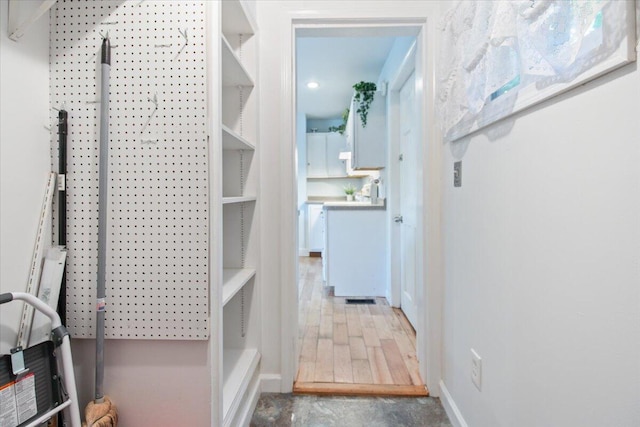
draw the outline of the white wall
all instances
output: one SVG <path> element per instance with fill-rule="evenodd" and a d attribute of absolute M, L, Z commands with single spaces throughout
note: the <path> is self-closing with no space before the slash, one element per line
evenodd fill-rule
<path fill-rule="evenodd" d="M 50 133 L 45 127 L 49 121 L 49 14 L 45 15 L 37 21 L 17 43 L 7 38 L 7 0 L 1 0 L 0 5 L 0 208 L 0 288 L 2 292 L 23 291 L 26 286 L 41 206 L 48 174 L 51 169 L 50 146 Z M 180 425 L 201 426 L 210 425 L 212 398 L 210 380 L 209 342 L 107 340 L 105 354 L 105 391 L 118 404 L 121 426 Z M 93 398 L 95 347 L 95 340 L 71 339 L 81 409 Z M 11 303 L 0 307 L 0 334 L 2 341 L 1 355 L 8 353 L 8 348 L 15 345 L 15 326 L 19 319 L 21 304 Z M 38 2 L 19 2 L 28 8 L 36 9 Z"/>
<path fill-rule="evenodd" d="M 350 184 L 355 187 L 357 192 L 361 191 L 363 185 L 370 182 L 370 177 L 365 178 L 344 178 L 320 179 L 316 179 L 312 180 L 307 183 L 308 195 L 311 197 L 334 197 L 341 198 L 346 200 L 346 195 L 343 189 Z"/>
<path fill-rule="evenodd" d="M 336 119 L 308 119 L 306 128 L 307 132 L 313 132 L 314 127 L 316 130 L 316 132 L 329 132 L 329 127 L 338 127 L 344 123 L 341 117 Z"/>
<path fill-rule="evenodd" d="M 211 407 L 214 400 L 211 389 L 209 341 L 105 340 L 105 371 L 104 392 L 116 403 L 120 419 L 119 426 L 211 426 Z M 95 359 L 95 340 L 83 339 L 72 340 L 75 373 L 81 411 L 94 397 Z"/>
<path fill-rule="evenodd" d="M 640 425 L 640 120 L 640 71 L 635 63 L 526 111 L 463 142 L 446 145 L 444 163 L 444 197 L 446 288 L 444 315 L 444 383 L 469 427 L 582 426 L 605 426 L 630 427 Z M 483 359 L 482 392 L 475 389 L 470 380 L 470 348 L 475 348 Z M 453 162 L 462 159 L 462 188 L 453 188 Z M 488 138 L 496 130 L 507 135 Z"/>
<path fill-rule="evenodd" d="M 49 131 L 44 127 L 49 125 L 49 25 L 48 14 L 40 18 L 18 42 L 11 41 L 7 36 L 8 0 L 1 0 L 0 5 L 0 223 L 0 292 L 24 291 L 27 285 L 41 207 L 50 170 Z M 11 303 L 0 307 L 0 334 L 2 342 L 0 354 L 8 354 L 8 349 L 16 345 L 16 332 L 23 303 Z M 23 12 L 36 8 L 36 2 L 26 2 Z"/>

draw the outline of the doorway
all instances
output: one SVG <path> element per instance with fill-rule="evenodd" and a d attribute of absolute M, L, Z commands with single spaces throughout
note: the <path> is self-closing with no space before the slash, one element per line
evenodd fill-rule
<path fill-rule="evenodd" d="M 296 118 L 298 145 L 298 240 L 308 246 L 299 245 L 300 261 L 298 265 L 298 334 L 299 364 L 294 391 L 319 393 L 392 394 L 392 389 L 403 395 L 426 395 L 416 355 L 416 331 L 420 324 L 417 320 L 416 247 L 419 217 L 416 210 L 419 187 L 417 171 L 419 156 L 415 146 L 419 141 L 418 135 L 421 124 L 411 104 L 415 101 L 415 77 L 406 77 L 408 62 L 415 68 L 416 36 L 421 27 L 400 25 L 379 28 L 363 25 L 362 34 L 385 34 L 403 35 L 413 41 L 390 55 L 395 55 L 384 80 L 377 76 L 367 79 L 377 81 L 383 88 L 390 119 L 398 122 L 388 126 L 387 140 L 401 147 L 410 159 L 402 174 L 392 178 L 389 174 L 398 172 L 391 166 L 393 151 L 388 148 L 385 169 L 352 173 L 346 176 L 328 174 L 323 183 L 322 167 L 312 157 L 321 151 L 325 162 L 329 162 L 327 147 L 321 150 L 310 141 L 327 141 L 323 134 L 338 126 L 341 120 L 334 117 L 311 117 L 298 108 Z M 401 210 L 407 219 L 401 223 L 401 250 L 386 240 L 387 266 L 385 293 L 369 295 L 372 304 L 348 304 L 347 299 L 335 297 L 331 287 L 325 286 L 326 272 L 323 266 L 330 255 L 320 247 L 324 259 L 306 257 L 311 252 L 318 253 L 318 224 L 310 225 L 309 220 L 324 221 L 323 214 L 318 213 L 318 203 L 323 197 L 338 198 L 341 186 L 355 181 L 359 188 L 372 177 L 389 184 L 389 192 L 397 192 L 387 205 L 384 223 L 387 235 L 396 224 L 394 212 Z M 306 45 L 300 37 L 332 37 L 338 39 L 346 30 L 353 38 L 359 28 L 314 28 L 310 30 L 304 28 L 296 30 L 297 58 L 301 47 Z M 391 251 L 400 252 L 402 281 L 392 281 Z M 309 78 L 300 79 L 301 73 L 296 75 L 299 107 L 306 102 L 301 99 L 302 85 L 308 83 Z M 323 186 L 334 191 L 321 195 L 312 193 Z M 296 60 L 296 71 L 304 68 Z M 314 82 L 316 88 L 326 82 Z M 396 93 L 391 98 L 391 87 Z M 361 80 L 354 78 L 352 84 Z"/>

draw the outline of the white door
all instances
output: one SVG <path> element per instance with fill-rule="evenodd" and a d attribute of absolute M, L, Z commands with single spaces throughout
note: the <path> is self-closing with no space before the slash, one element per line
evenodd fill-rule
<path fill-rule="evenodd" d="M 411 73 L 400 92 L 400 150 L 401 154 L 400 167 L 400 199 L 401 217 L 395 219 L 401 228 L 400 237 L 400 249 L 401 263 L 400 268 L 401 290 L 401 307 L 407 318 L 415 328 L 416 324 L 416 272 L 417 252 L 416 237 L 418 190 L 417 164 L 419 157 L 417 130 L 415 111 L 415 73 Z"/>

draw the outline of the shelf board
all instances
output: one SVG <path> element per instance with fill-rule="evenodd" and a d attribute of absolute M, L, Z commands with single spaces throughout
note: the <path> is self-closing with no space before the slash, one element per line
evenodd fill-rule
<path fill-rule="evenodd" d="M 238 34 L 251 35 L 255 34 L 255 30 L 256 26 L 251 17 L 246 10 L 243 3 L 239 0 L 226 0 L 222 2 L 222 32 L 225 34 Z"/>
<path fill-rule="evenodd" d="M 223 302 L 223 306 L 227 304 L 239 290 L 243 288 L 249 280 L 255 276 L 256 270 L 251 268 L 237 269 L 229 269 L 225 268 L 223 271 L 223 294 L 222 298 Z"/>
<path fill-rule="evenodd" d="M 258 199 L 257 198 L 256 196 L 234 196 L 230 197 L 223 197 L 222 203 L 225 204 L 231 204 L 249 202 L 254 202 Z"/>
<path fill-rule="evenodd" d="M 260 359 L 260 355 L 256 349 L 223 349 L 223 412 L 224 424 L 227 425 L 229 420 L 232 420 L 240 405 L 243 397 L 256 370 Z"/>
<path fill-rule="evenodd" d="M 18 21 L 19 17 L 19 9 L 21 5 L 29 4 L 31 2 L 25 2 L 22 0 L 10 0 L 8 6 L 8 18 L 9 38 L 14 41 L 16 41 L 22 37 L 30 26 L 42 16 L 48 12 L 56 2 L 56 0 L 41 0 L 36 9 L 32 11 L 27 18 L 22 21 Z"/>
<path fill-rule="evenodd" d="M 222 86 L 238 86 L 253 87 L 255 85 L 251 76 L 234 52 L 225 37 L 221 36 L 222 44 Z"/>
<path fill-rule="evenodd" d="M 222 124 L 223 138 L 223 150 L 255 150 L 255 145 L 250 142 L 246 139 L 232 130 L 228 127 Z"/>

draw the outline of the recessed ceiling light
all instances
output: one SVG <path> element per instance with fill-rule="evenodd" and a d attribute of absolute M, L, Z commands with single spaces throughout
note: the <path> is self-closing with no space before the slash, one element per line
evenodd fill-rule
<path fill-rule="evenodd" d="M 307 87 L 310 89 L 317 89 L 319 87 L 319 83 L 314 81 L 312 81 L 307 83 Z"/>

